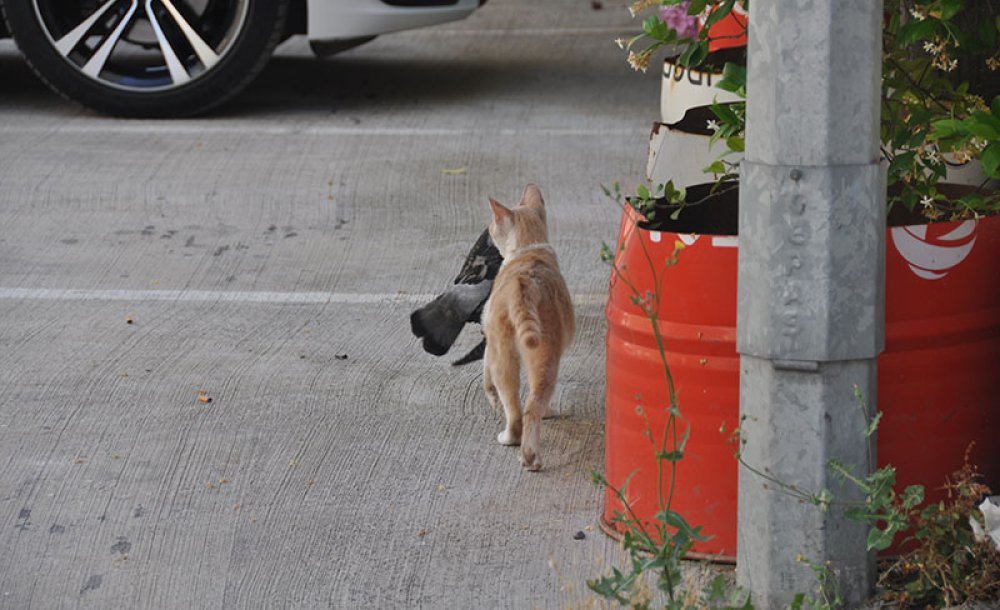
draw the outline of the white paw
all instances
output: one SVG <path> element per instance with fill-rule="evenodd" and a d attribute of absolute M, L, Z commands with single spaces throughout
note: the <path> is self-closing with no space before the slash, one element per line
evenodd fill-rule
<path fill-rule="evenodd" d="M 517 445 L 520 443 L 520 439 L 509 429 L 505 429 L 497 435 L 497 440 L 499 444 L 507 446 Z"/>

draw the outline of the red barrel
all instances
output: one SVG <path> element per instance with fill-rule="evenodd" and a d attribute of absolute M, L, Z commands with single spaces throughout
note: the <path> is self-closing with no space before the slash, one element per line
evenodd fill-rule
<path fill-rule="evenodd" d="M 747 45 L 747 36 L 748 16 L 746 10 L 740 3 L 735 3 L 732 8 L 730 13 L 715 23 L 709 32 L 709 51 L 713 52 L 728 48 L 743 47 Z M 712 10 L 708 10 L 699 18 L 700 24 L 703 27 Z"/>
<path fill-rule="evenodd" d="M 1000 216 L 985 219 L 890 228 L 886 245 L 886 347 L 878 362 L 878 408 L 885 413 L 878 434 L 878 465 L 895 464 L 899 489 L 912 484 L 923 484 L 931 501 L 945 496 L 940 488 L 950 474 L 962 466 L 964 453 L 970 442 L 976 442 L 970 457 L 995 493 L 1000 493 L 1000 265 Z"/>
<path fill-rule="evenodd" d="M 972 458 L 995 491 L 1000 485 L 1000 272 L 1000 217 L 988 219 L 893 228 L 888 231 L 886 253 L 886 350 L 879 359 L 878 409 L 884 412 L 878 435 L 878 463 L 896 466 L 898 485 L 923 484 L 931 502 L 943 497 L 941 486 L 952 472 L 961 467 L 967 446 L 975 441 Z M 647 231 L 636 226 L 636 214 L 628 207 L 622 219 L 616 263 L 640 292 L 652 287 L 652 274 L 642 246 L 659 265 L 674 252 L 677 240 L 685 245 L 676 264 L 662 272 L 663 300 L 658 318 L 682 413 L 680 429 L 691 428 L 686 455 L 679 465 L 672 508 L 713 538 L 694 547 L 694 554 L 732 561 L 736 553 L 737 465 L 727 438 L 738 422 L 739 357 L 735 350 L 737 254 L 735 237 Z M 639 518 L 650 520 L 658 510 L 656 458 L 646 434 L 647 418 L 654 438 L 659 438 L 667 421 L 666 386 L 650 323 L 634 303 L 627 285 L 612 274 L 607 305 L 606 476 L 611 485 L 622 485 L 631 474 L 626 495 Z M 621 506 L 609 490 L 603 517 L 604 527 L 612 530 L 611 517 Z"/>

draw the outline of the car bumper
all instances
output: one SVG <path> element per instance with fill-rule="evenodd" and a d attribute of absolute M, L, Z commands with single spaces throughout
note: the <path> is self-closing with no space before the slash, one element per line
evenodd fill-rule
<path fill-rule="evenodd" d="M 429 7 L 407 7 L 391 6 L 379 0 L 308 0 L 308 21 L 307 34 L 310 40 L 319 41 L 373 36 L 395 31 L 419 28 L 464 18 L 484 3 L 480 0 L 460 0 L 453 5 Z"/>

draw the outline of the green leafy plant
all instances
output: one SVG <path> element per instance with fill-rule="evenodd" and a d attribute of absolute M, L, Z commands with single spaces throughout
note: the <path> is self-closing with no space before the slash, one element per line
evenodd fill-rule
<path fill-rule="evenodd" d="M 843 510 L 848 518 L 868 525 L 867 549 L 879 551 L 887 549 L 896 542 L 901 548 L 911 548 L 882 569 L 878 582 L 883 600 L 895 602 L 902 609 L 940 608 L 970 602 L 1000 600 L 1000 551 L 987 540 L 976 542 L 970 522 L 971 518 L 983 523 L 976 505 L 991 492 L 981 481 L 975 467 L 969 463 L 967 449 L 965 466 L 951 476 L 947 500 L 924 505 L 924 486 L 910 485 L 900 493 L 896 488 L 896 470 L 891 464 L 872 471 L 872 448 L 869 442 L 868 475 L 862 476 L 838 460 L 830 459 L 827 464 L 829 471 L 842 482 L 849 482 L 862 491 L 865 497 L 862 503 L 838 501 L 829 490 L 809 491 L 788 483 L 754 467 L 743 458 L 739 448 L 745 441 L 737 428 L 730 437 L 736 448 L 736 457 L 742 467 L 765 479 L 772 488 L 825 511 L 835 508 Z M 840 608 L 842 602 L 827 567 L 798 556 L 817 575 L 817 597 L 797 594 L 791 610 L 810 608 Z M 876 431 L 883 415 L 879 412 L 869 417 L 865 434 L 870 440 Z M 866 403 L 856 388 L 855 397 L 859 407 L 868 415 Z"/>
<path fill-rule="evenodd" d="M 882 155 L 888 166 L 888 207 L 899 205 L 933 219 L 962 219 L 1000 213 L 1000 193 L 986 181 L 1000 178 L 1000 78 L 985 78 L 980 74 L 1000 71 L 1000 9 L 994 0 L 885 0 L 884 11 L 881 124 Z M 643 32 L 631 39 L 617 41 L 629 54 L 629 64 L 644 71 L 657 51 L 667 49 L 682 66 L 694 67 L 710 59 L 709 46 L 721 36 L 714 35 L 711 27 L 737 9 L 750 10 L 748 0 L 639 0 L 629 7 L 635 16 L 654 9 L 643 21 Z M 714 140 L 723 140 L 728 146 L 722 157 L 706 169 L 719 182 L 733 180 L 739 172 L 737 164 L 725 161 L 726 157 L 744 151 L 745 101 L 712 105 Z M 949 167 L 960 166 L 979 159 L 987 179 L 966 188 L 952 188 L 945 180 Z M 747 88 L 745 68 L 735 63 L 726 63 L 721 88 L 744 94 Z"/>
<path fill-rule="evenodd" d="M 970 522 L 973 518 L 983 525 L 977 505 L 990 491 L 982 482 L 974 466 L 969 463 L 967 451 L 965 465 L 952 475 L 945 500 L 922 507 L 908 507 L 903 512 L 910 526 L 909 534 L 904 541 L 914 546 L 883 570 L 879 583 L 885 590 L 883 597 L 899 604 L 903 608 L 920 608 L 953 606 L 968 602 L 997 602 L 1000 598 L 1000 550 L 989 540 L 976 541 Z"/>
<path fill-rule="evenodd" d="M 933 131 L 931 137 L 949 150 L 962 152 L 972 149 L 981 149 L 980 158 L 984 171 L 990 178 L 1000 179 L 1000 96 L 996 96 L 988 110 L 977 109 L 971 112 L 963 119 L 944 119 L 936 121 L 932 124 Z"/>
<path fill-rule="evenodd" d="M 806 593 L 801 592 L 795 595 L 790 606 L 790 610 L 835 610 L 843 607 L 844 602 L 836 585 L 836 581 L 828 565 L 816 563 L 798 554 L 796 559 L 806 565 L 814 572 L 817 582 L 816 597 L 812 597 Z"/>

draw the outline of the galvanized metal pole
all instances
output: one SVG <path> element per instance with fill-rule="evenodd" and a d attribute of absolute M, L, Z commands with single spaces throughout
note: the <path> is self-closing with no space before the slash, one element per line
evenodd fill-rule
<path fill-rule="evenodd" d="M 861 499 L 858 490 L 838 485 L 826 464 L 833 457 L 864 472 L 867 467 L 866 417 L 853 395 L 855 385 L 873 407 L 876 388 L 876 356 L 883 348 L 885 208 L 878 140 L 882 11 L 882 0 L 755 0 L 750 10 L 746 156 L 741 172 L 737 346 L 741 356 L 740 398 L 745 461 L 773 478 L 809 491 L 829 489 L 840 499 Z M 814 593 L 817 583 L 814 573 L 798 556 L 824 566 L 833 574 L 848 607 L 855 607 L 870 591 L 874 576 L 874 557 L 865 551 L 866 527 L 846 520 L 840 510 L 825 512 L 795 499 L 744 467 L 739 474 L 738 583 L 752 593 L 757 608 L 786 608 L 796 592 Z"/>

